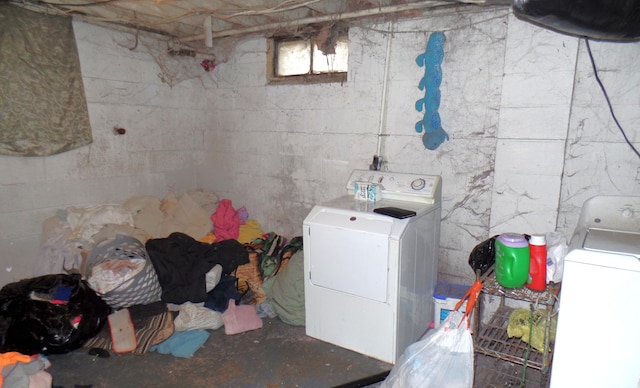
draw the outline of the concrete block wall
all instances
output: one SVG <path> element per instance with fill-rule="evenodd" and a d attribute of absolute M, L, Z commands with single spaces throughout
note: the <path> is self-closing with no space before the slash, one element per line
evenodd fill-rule
<path fill-rule="evenodd" d="M 613 127 L 606 104 L 594 80 L 583 40 L 541 29 L 514 18 L 507 8 L 440 11 L 428 17 L 375 25 L 360 24 L 350 30 L 349 77 L 344 84 L 266 86 L 266 41 L 263 36 L 244 39 L 215 71 L 169 86 L 157 77 L 161 70 L 147 47 L 159 42 L 145 40 L 133 51 L 134 36 L 74 21 L 94 138 L 92 146 L 46 158 L 0 157 L 0 223 L 0 283 L 28 276 L 37 259 L 41 222 L 64 207 L 119 202 L 138 194 L 164 195 L 167 191 L 203 187 L 216 191 L 221 198 L 231 199 L 235 207 L 245 206 L 251 218 L 258 220 L 264 229 L 290 238 L 301 233 L 303 219 L 313 205 L 344 194 L 346 179 L 353 168 L 366 168 L 379 149 L 390 170 L 443 176 L 443 201 L 440 274 L 444 280 L 469 283 L 473 275 L 466 262 L 471 248 L 493 234 L 505 231 L 540 233 L 557 229 L 571 236 L 583 200 L 598 194 L 640 195 L 639 161 Z M 640 114 L 638 61 L 640 44 L 591 42 L 595 60 L 629 138 L 638 146 Z M 443 31 L 446 35 L 440 113 L 449 140 L 433 152 L 425 149 L 413 125 L 423 117 L 413 106 L 425 94 L 417 88 L 424 71 L 414 60 L 424 51 L 430 32 Z M 128 128 L 126 136 L 114 136 L 113 126 Z"/>
<path fill-rule="evenodd" d="M 589 165 L 598 179 L 576 181 L 566 168 L 576 158 L 565 151 L 572 148 L 576 123 L 597 119 L 583 109 L 574 112 L 583 97 L 575 93 L 589 93 L 590 108 L 599 111 L 607 108 L 597 88 L 582 92 L 581 78 L 589 77 L 583 40 L 546 30 L 516 19 L 508 8 L 487 10 L 443 11 L 426 18 L 350 28 L 349 80 L 342 85 L 264 86 L 266 40 L 262 38 L 248 39 L 219 70 L 212 109 L 219 125 L 208 142 L 216 151 L 208 154 L 212 165 L 225 165 L 215 178 L 224 180 L 224 195 L 245 206 L 268 229 L 290 236 L 297 234 L 305 215 L 314 204 L 344 194 L 344 184 L 352 168 L 367 168 L 378 149 L 388 162 L 388 170 L 443 175 L 443 208 L 440 269 L 442 279 L 469 283 L 474 276 L 467 263 L 469 251 L 482 240 L 501 232 L 542 233 L 558 230 L 570 239 L 583 200 L 563 200 L 563 193 L 588 191 L 590 195 L 638 195 L 637 158 L 619 136 L 612 135 L 607 140 L 616 146 L 616 155 L 607 156 L 604 148 L 600 153 L 603 166 Z M 416 65 L 415 58 L 424 52 L 429 33 L 442 30 L 446 36 L 440 111 L 444 128 L 451 138 L 434 151 L 426 150 L 413 125 L 423 117 L 413 106 L 424 94 L 417 87 L 425 69 Z M 629 65 L 640 50 L 639 43 L 626 44 L 624 49 L 613 43 L 591 43 L 604 57 L 608 51 L 624 58 L 607 73 L 611 77 L 627 78 L 637 87 L 635 66 Z M 621 101 L 619 108 L 627 118 L 627 133 L 638 144 L 637 104 Z M 611 158 L 624 160 L 613 163 L 626 185 L 610 186 L 606 163 Z M 214 144 L 231 141 L 227 130 L 235 133 L 236 147 L 243 143 L 252 156 L 233 157 L 239 149 Z M 242 78 L 235 69 L 248 70 L 259 77 Z M 607 113 L 598 112 L 598 126 L 606 127 Z M 262 102 L 256 105 L 237 103 L 248 99 Z M 609 93 L 617 93 L 615 78 Z M 247 164 L 240 160 L 246 157 L 253 161 Z"/>
<path fill-rule="evenodd" d="M 31 276 L 40 252 L 41 226 L 45 219 L 70 206 L 87 206 L 101 204 L 120 204 L 134 195 L 148 194 L 162 197 L 171 189 L 180 193 L 186 188 L 197 187 L 196 166 L 202 164 L 205 152 L 204 137 L 208 123 L 207 119 L 204 83 L 211 82 L 209 77 L 203 80 L 191 80 L 170 87 L 159 78 L 161 71 L 145 43 L 152 46 L 154 40 L 142 38 L 134 51 L 129 49 L 136 44 L 133 35 L 116 32 L 81 22 L 74 22 L 74 27 L 93 137 L 92 145 L 61 154 L 47 157 L 16 157 L 0 156 L 0 239 L 0 284 Z M 119 136 L 114 134 L 114 127 L 126 128 L 126 134 Z"/>

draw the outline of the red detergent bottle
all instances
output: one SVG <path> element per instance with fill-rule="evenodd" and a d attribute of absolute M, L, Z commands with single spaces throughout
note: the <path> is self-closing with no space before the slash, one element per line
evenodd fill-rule
<path fill-rule="evenodd" d="M 544 235 L 531 235 L 529 240 L 530 262 L 529 276 L 526 285 L 529 289 L 537 291 L 543 291 L 546 286 L 546 269 L 547 255 L 546 240 Z"/>

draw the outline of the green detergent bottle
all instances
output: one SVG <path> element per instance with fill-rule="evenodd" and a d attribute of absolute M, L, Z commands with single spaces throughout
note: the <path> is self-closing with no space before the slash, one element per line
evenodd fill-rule
<path fill-rule="evenodd" d="M 498 236 L 495 241 L 495 276 L 499 284 L 506 288 L 518 288 L 524 286 L 528 279 L 530 266 L 530 254 L 529 245 L 524 235 L 515 233 L 505 233 Z"/>

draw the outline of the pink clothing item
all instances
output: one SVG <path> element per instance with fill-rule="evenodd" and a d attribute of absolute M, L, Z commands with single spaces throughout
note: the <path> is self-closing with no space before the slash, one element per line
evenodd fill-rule
<path fill-rule="evenodd" d="M 236 305 L 234 300 L 230 299 L 228 303 L 228 307 L 222 315 L 224 326 L 225 334 L 232 335 L 242 333 L 248 331 L 259 329 L 263 327 L 263 323 L 261 319 L 258 315 L 255 306 L 251 305 Z"/>
<path fill-rule="evenodd" d="M 216 211 L 212 214 L 211 219 L 213 226 L 216 239 L 214 240 L 217 242 L 229 239 L 238 239 L 239 235 L 239 230 L 240 224 L 239 217 L 236 211 L 232 206 L 231 200 L 225 199 L 220 200 Z"/>

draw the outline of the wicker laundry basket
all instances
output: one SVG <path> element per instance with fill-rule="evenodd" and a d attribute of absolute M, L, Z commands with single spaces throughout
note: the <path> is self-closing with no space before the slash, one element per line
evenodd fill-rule
<path fill-rule="evenodd" d="M 85 266 L 85 277 L 91 278 L 95 266 L 110 260 L 121 260 L 144 259 L 144 265 L 142 269 L 129 279 L 112 289 L 103 293 L 98 290 L 95 290 L 107 304 L 114 308 L 121 308 L 152 303 L 160 300 L 162 291 L 157 276 L 156 272 L 143 244 L 137 239 L 129 236 L 117 235 L 115 239 L 105 241 L 95 247 L 87 259 Z"/>

